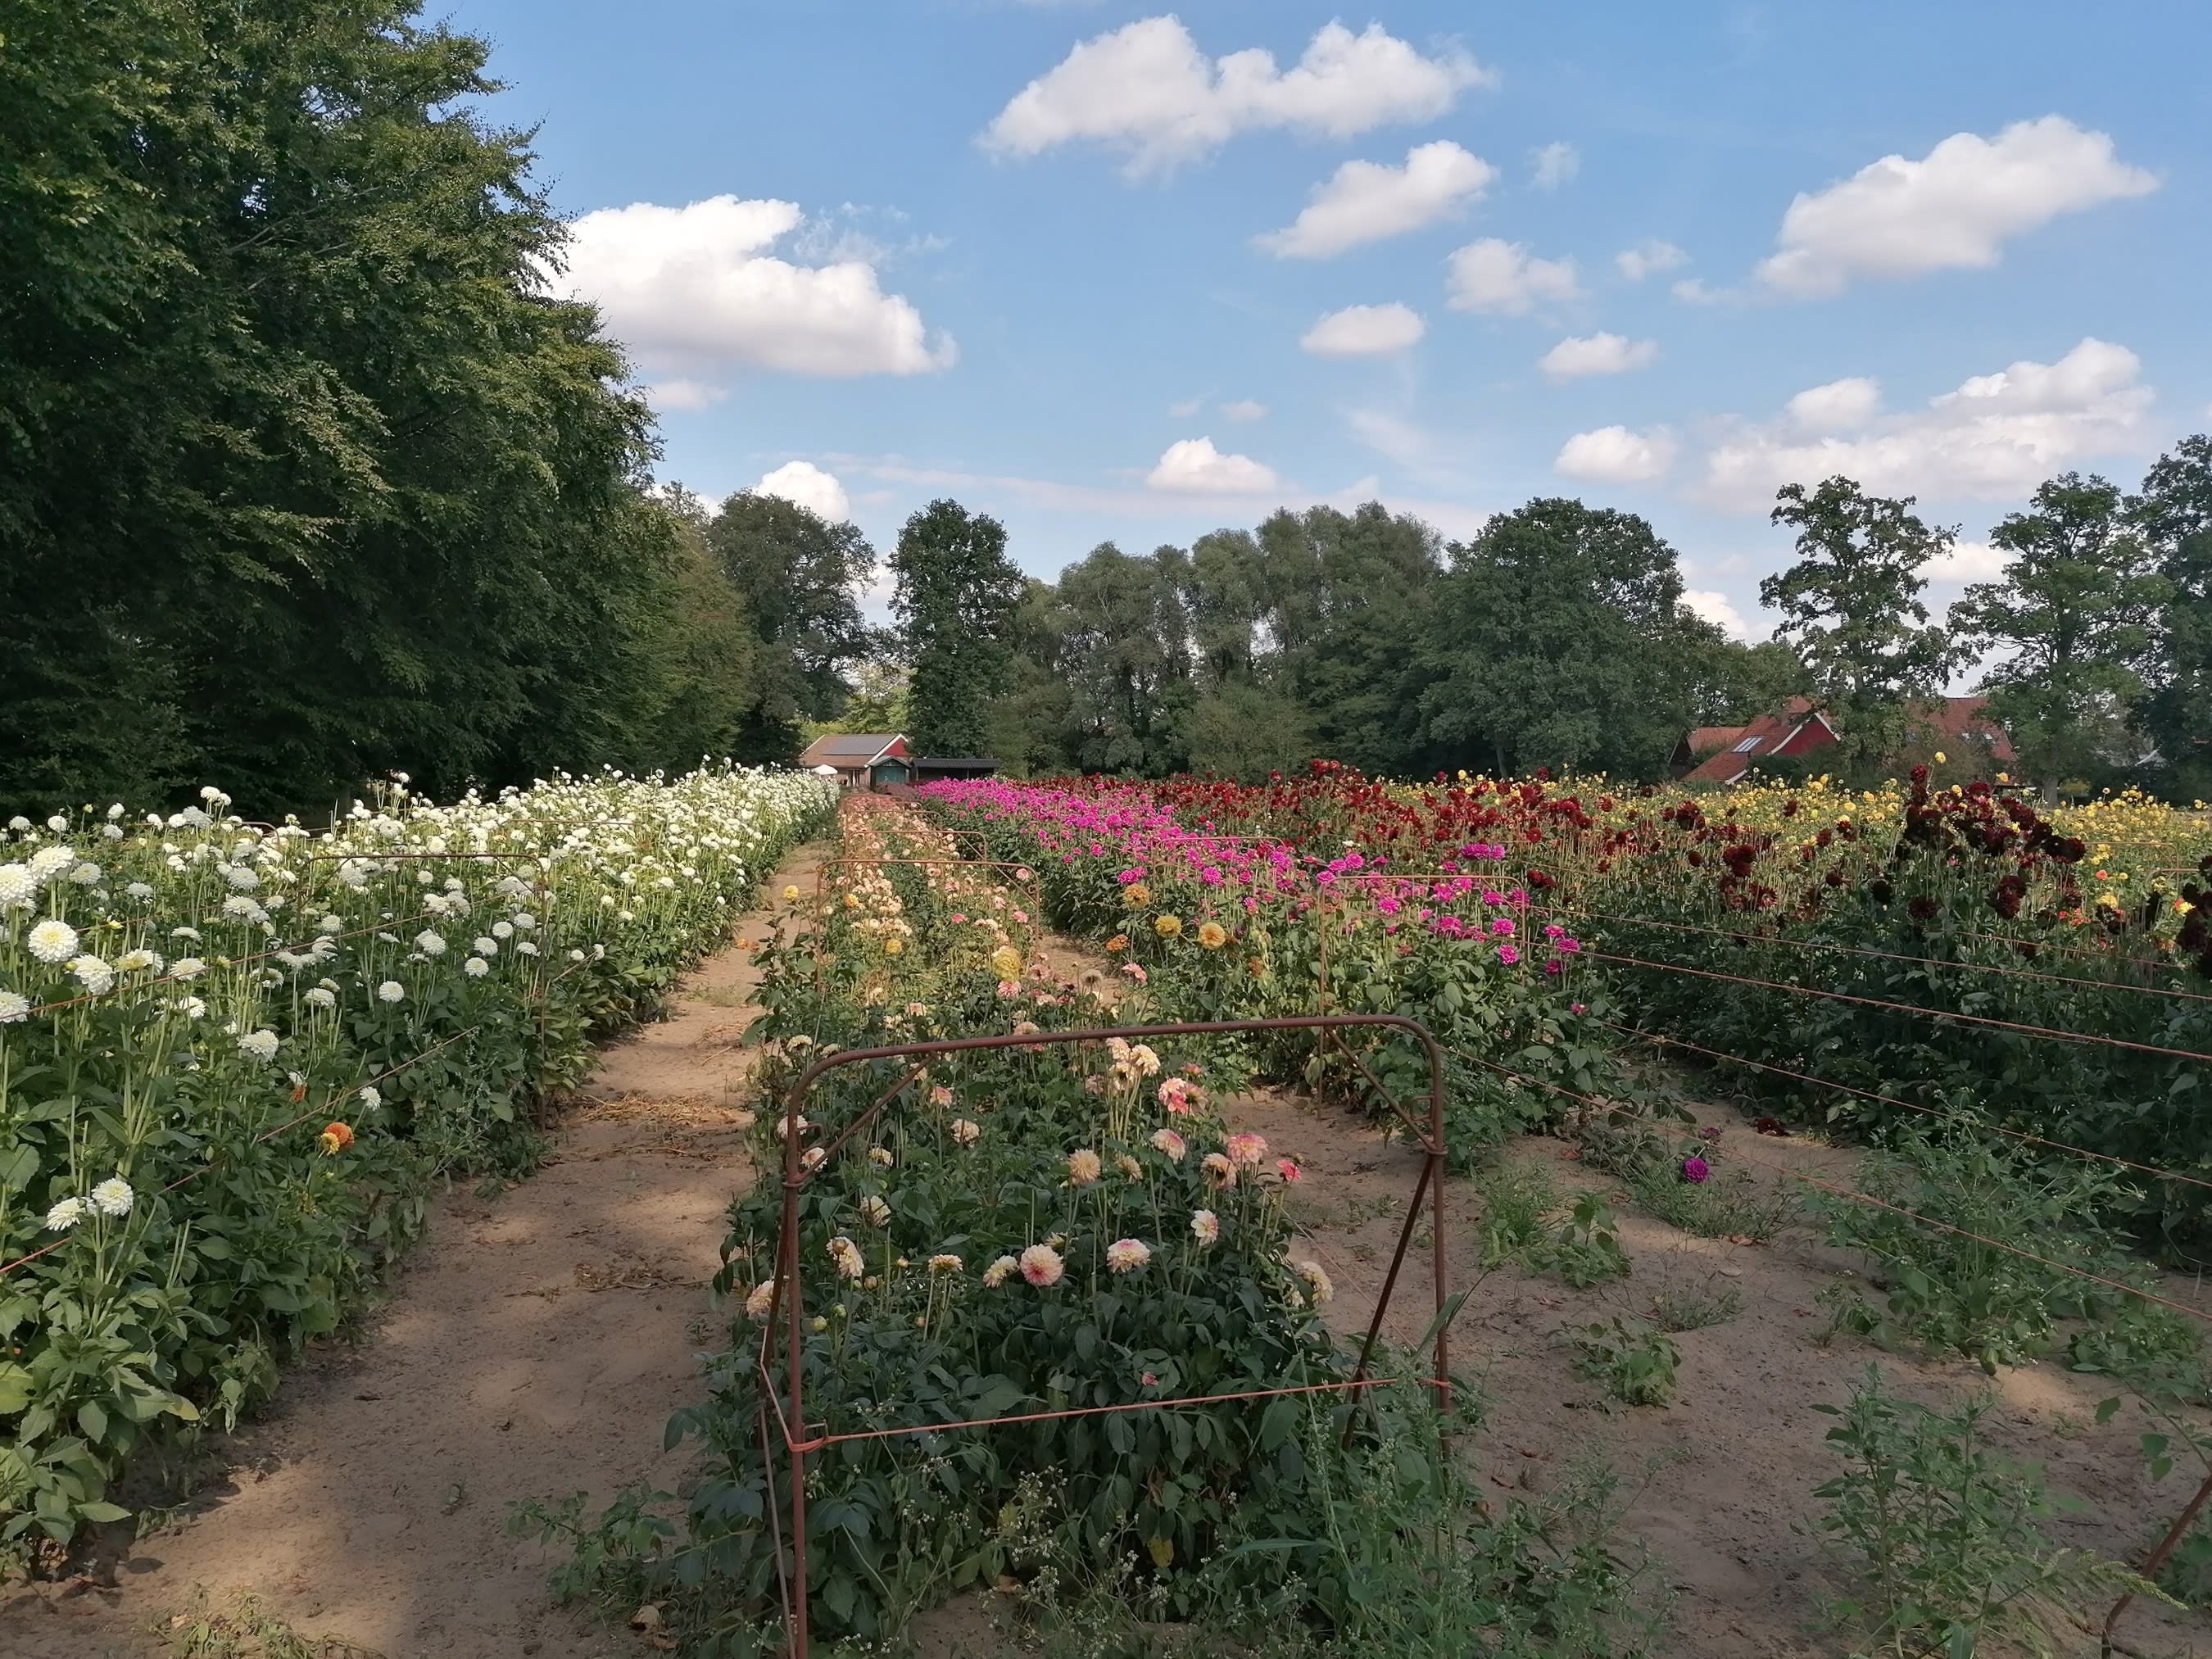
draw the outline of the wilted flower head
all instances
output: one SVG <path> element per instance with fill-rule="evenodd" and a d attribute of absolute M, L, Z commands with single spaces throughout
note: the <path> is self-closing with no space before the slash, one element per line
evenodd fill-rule
<path fill-rule="evenodd" d="M 963 1146 L 972 1146 L 980 1139 L 980 1126 L 972 1121 L 964 1119 L 955 1119 L 951 1127 L 951 1133 L 956 1144 Z"/>
<path fill-rule="evenodd" d="M 1333 1285 L 1327 1273 L 1317 1263 L 1307 1261 L 1294 1264 L 1295 1270 L 1308 1284 L 1314 1304 L 1317 1306 L 1324 1304 L 1332 1299 L 1334 1292 Z"/>
<path fill-rule="evenodd" d="M 1218 1189 L 1224 1190 L 1235 1186 L 1237 1177 L 1237 1169 L 1229 1158 L 1220 1152 L 1207 1153 L 1202 1160 L 1202 1169 L 1208 1182 Z"/>
<path fill-rule="evenodd" d="M 997 1288 L 1018 1270 L 1020 1265 L 1017 1258 L 1011 1255 L 1003 1255 L 993 1261 L 981 1276 L 983 1285 L 988 1288 Z"/>
<path fill-rule="evenodd" d="M 849 1237 L 841 1235 L 829 1240 L 828 1252 L 841 1277 L 848 1279 L 860 1279 L 865 1272 L 865 1263 L 860 1251 Z"/>
<path fill-rule="evenodd" d="M 766 1321 L 772 1311 L 775 1292 L 775 1280 L 763 1280 L 748 1294 L 744 1309 L 749 1316 L 756 1321 Z"/>
<path fill-rule="evenodd" d="M 1182 1137 L 1171 1129 L 1163 1128 L 1155 1133 L 1151 1139 L 1151 1145 L 1172 1160 L 1180 1162 L 1186 1154 L 1187 1145 Z"/>
<path fill-rule="evenodd" d="M 1267 1155 L 1267 1144 L 1263 1136 L 1250 1132 L 1229 1135 L 1224 1144 L 1227 1157 L 1231 1163 L 1242 1167 L 1255 1167 Z"/>
<path fill-rule="evenodd" d="M 890 1207 L 884 1199 L 878 1195 L 869 1194 L 860 1200 L 858 1207 L 864 1220 L 871 1225 L 880 1228 L 888 1226 L 891 1218 Z"/>

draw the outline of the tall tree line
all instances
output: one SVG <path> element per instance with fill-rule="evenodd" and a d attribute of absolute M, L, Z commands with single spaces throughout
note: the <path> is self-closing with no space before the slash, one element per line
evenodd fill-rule
<path fill-rule="evenodd" d="M 1564 499 L 1535 499 L 1457 544 L 1380 506 L 1276 512 L 1253 531 L 1226 530 L 1140 555 L 1103 544 L 1049 583 L 1031 580 L 1011 616 L 1012 686 L 988 720 L 994 751 L 1026 771 L 1095 770 L 1156 775 L 1187 768 L 1251 779 L 1325 755 L 1377 772 L 1583 770 L 1655 779 L 1689 728 L 1742 722 L 1802 696 L 1828 713 L 1844 739 L 1820 763 L 1856 781 L 1881 777 L 1927 741 L 1928 706 L 1969 665 L 2018 749 L 2024 781 L 2073 788 L 2139 784 L 2185 800 L 2212 795 L 2212 438 L 2185 438 L 2151 468 L 2138 493 L 2072 472 L 2050 480 L 1989 533 L 2006 561 L 2001 579 L 1972 585 L 1940 617 L 1926 603 L 1930 568 L 1954 550 L 1958 533 L 1841 477 L 1779 490 L 1772 522 L 1795 534 L 1793 561 L 1762 583 L 1760 598 L 1778 617 L 1771 641 L 1740 644 L 1686 608 L 1678 553 L 1641 517 Z"/>
<path fill-rule="evenodd" d="M 1376 773 L 1417 774 L 1462 766 L 1505 773 L 1551 767 L 1656 776 L 1685 729 L 1727 718 L 1747 719 L 1796 690 L 1797 662 L 1786 650 L 1741 646 L 1686 608 L 1677 555 L 1641 518 L 1567 500 L 1545 499 L 1493 519 L 1468 543 L 1444 544 L 1429 526 L 1370 502 L 1349 514 L 1328 506 L 1275 513 L 1253 531 L 1225 531 L 1139 556 L 1103 544 L 1049 584 L 1032 580 L 1015 617 L 1016 684 L 994 721 L 998 751 L 1027 770 L 1074 769 L 1155 775 L 1188 768 L 1251 779 L 1324 754 Z"/>

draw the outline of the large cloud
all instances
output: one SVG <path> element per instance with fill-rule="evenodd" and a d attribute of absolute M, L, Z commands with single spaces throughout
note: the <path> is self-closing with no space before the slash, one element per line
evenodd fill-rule
<path fill-rule="evenodd" d="M 1360 160 L 1345 161 L 1332 178 L 1315 188 L 1309 204 L 1289 228 L 1255 238 L 1260 246 L 1281 257 L 1325 258 L 1359 245 L 1411 232 L 1455 214 L 1480 198 L 1498 176 L 1496 168 L 1453 142 L 1440 140 L 1410 149 L 1401 168 Z"/>
<path fill-rule="evenodd" d="M 2154 394 L 2140 382 L 2140 361 L 2125 347 L 2086 337 L 2055 364 L 2020 361 L 1995 374 L 1976 376 L 1914 410 L 1885 415 L 1877 383 L 1866 378 L 1838 381 L 1797 394 L 1778 419 L 1765 423 L 1739 423 L 1709 450 L 1699 493 L 1717 507 L 1742 512 L 1765 511 L 1783 483 L 1812 484 L 1835 474 L 1849 476 L 1875 494 L 2008 500 L 2023 495 L 2040 481 L 2085 458 L 2130 449 Z"/>
<path fill-rule="evenodd" d="M 850 501 L 844 486 L 836 476 L 802 459 L 786 463 L 768 473 L 753 487 L 755 493 L 778 497 L 814 512 L 823 520 L 835 523 L 845 521 L 850 518 Z"/>
<path fill-rule="evenodd" d="M 1797 196 L 1784 216 L 1775 253 L 1758 266 L 1757 277 L 1768 289 L 1793 297 L 1814 297 L 1838 293 L 1856 279 L 1905 277 L 1942 269 L 1989 267 L 1999 263 L 2003 242 L 2067 213 L 2155 190 L 2155 177 L 2118 161 L 2111 138 L 2053 115 L 2008 125 L 1992 140 L 1964 131 L 1943 139 L 1921 161 L 1888 155 L 1825 191 Z"/>
<path fill-rule="evenodd" d="M 1423 338 L 1426 325 L 1420 315 L 1400 302 L 1378 305 L 1354 305 L 1322 316 L 1300 340 L 1301 348 L 1309 353 L 1326 356 L 1387 356 L 1406 350 Z"/>
<path fill-rule="evenodd" d="M 1573 259 L 1547 260 L 1532 256 L 1525 245 L 1488 237 L 1463 246 L 1450 255 L 1448 266 L 1449 304 L 1456 309 L 1507 315 L 1523 315 L 1540 305 L 1575 300 L 1582 294 Z"/>
<path fill-rule="evenodd" d="M 1656 360 L 1659 351 L 1656 341 L 1632 341 L 1617 333 L 1601 332 L 1589 337 L 1570 337 L 1560 341 L 1538 362 L 1540 371 L 1554 380 L 1620 374 L 1645 368 Z"/>
<path fill-rule="evenodd" d="M 1090 141 L 1127 154 L 1132 174 L 1162 169 L 1213 150 L 1238 131 L 1279 127 L 1342 139 L 1389 124 L 1430 120 L 1449 110 L 1462 89 L 1495 79 L 1470 57 L 1455 48 L 1430 58 L 1374 23 L 1358 35 L 1334 21 L 1317 31 L 1295 68 L 1282 71 L 1271 53 L 1256 47 L 1209 59 L 1178 18 L 1164 15 L 1139 21 L 1076 46 L 1062 62 L 1020 91 L 990 124 L 981 142 L 997 153 L 1025 157 L 1067 143 Z"/>
<path fill-rule="evenodd" d="M 574 222 L 565 273 L 552 280 L 556 291 L 599 304 L 611 334 L 623 342 L 643 372 L 664 382 L 666 407 L 698 408 L 719 395 L 718 380 L 747 368 L 832 377 L 926 373 L 951 366 L 957 354 L 949 336 L 929 333 L 918 310 L 904 297 L 882 291 L 874 265 L 856 258 L 815 266 L 793 263 L 769 252 L 805 222 L 802 210 L 792 203 L 721 195 L 678 208 L 643 203 L 588 213 Z"/>
<path fill-rule="evenodd" d="M 1673 460 L 1674 443 L 1663 430 L 1642 434 L 1620 425 L 1613 425 L 1570 436 L 1555 458 L 1554 471 L 1563 476 L 1591 482 L 1618 483 L 1649 482 L 1663 475 Z"/>
<path fill-rule="evenodd" d="M 1184 494 L 1235 495 L 1263 493 L 1280 489 L 1280 480 L 1272 469 L 1248 456 L 1218 452 L 1209 437 L 1176 441 L 1165 451 L 1146 480 L 1154 489 Z"/>

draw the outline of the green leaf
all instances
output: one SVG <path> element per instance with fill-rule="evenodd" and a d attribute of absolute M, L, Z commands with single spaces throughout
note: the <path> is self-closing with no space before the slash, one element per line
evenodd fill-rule
<path fill-rule="evenodd" d="M 104 1439 L 107 1425 L 106 1413 L 96 1401 L 88 1401 L 80 1406 L 76 1415 L 77 1425 L 89 1441 L 96 1443 Z"/>

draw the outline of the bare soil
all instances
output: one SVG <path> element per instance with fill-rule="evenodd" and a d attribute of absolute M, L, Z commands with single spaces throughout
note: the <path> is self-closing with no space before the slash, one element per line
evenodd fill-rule
<path fill-rule="evenodd" d="M 545 1588 L 550 1553 L 504 1534 L 508 1503 L 588 1490 L 596 1504 L 635 1481 L 672 1489 L 687 1455 L 662 1450 L 668 1416 L 699 1397 L 696 1353 L 709 1344 L 708 1291 L 731 1201 L 750 1177 L 738 1115 L 750 1061 L 739 1047 L 757 977 L 746 944 L 773 924 L 766 910 L 735 922 L 732 943 L 684 979 L 665 1019 L 610 1046 L 556 1129 L 556 1149 L 535 1177 L 496 1193 L 456 1187 L 435 1201 L 429 1226 L 358 1345 L 322 1344 L 291 1372 L 263 1417 L 215 1449 L 222 1473 L 172 1525 L 131 1546 L 106 1584 L 83 1579 L 0 1597 L 0 1656 L 18 1659 L 142 1659 L 167 1650 L 160 1637 L 202 1591 L 218 1611 L 247 1591 L 303 1637 L 398 1659 L 589 1659 L 647 1651 L 640 1637 L 551 1604 Z M 768 890 L 811 881 L 820 848 L 796 853 Z"/>
<path fill-rule="evenodd" d="M 1790 1227 L 1766 1246 L 1735 1244 L 1689 1235 L 1639 1210 L 1618 1182 L 1581 1166 L 1566 1141 L 1531 1136 L 1507 1149 L 1507 1160 L 1545 1164 L 1563 1197 L 1593 1188 L 1610 1194 L 1632 1272 L 1609 1285 L 1583 1291 L 1509 1267 L 1485 1275 L 1480 1263 L 1481 1197 L 1465 1179 L 1446 1182 L 1447 1248 L 1452 1287 L 1474 1287 L 1450 1333 L 1453 1370 L 1476 1382 L 1485 1402 L 1485 1427 L 1468 1449 L 1486 1481 L 1504 1492 L 1556 1490 L 1571 1478 L 1605 1465 L 1622 1481 L 1622 1542 L 1649 1547 L 1657 1584 L 1674 1601 L 1671 1651 L 1703 1659 L 1806 1659 L 1844 1652 L 1843 1638 L 1820 1631 L 1818 1601 L 1842 1589 L 1809 1528 L 1821 1509 L 1813 1490 L 1843 1469 L 1816 1405 L 1841 1405 L 1868 1364 L 1878 1364 L 1897 1393 L 1934 1405 L 1984 1393 L 1995 1395 L 1991 1440 L 2010 1455 L 2044 1464 L 2053 1486 L 2081 1504 L 2048 1525 L 2058 1542 L 2135 1560 L 2166 1529 L 2195 1485 L 2185 1468 L 2151 1488 L 2135 1438 L 2145 1425 L 2126 1415 L 2100 1429 L 2093 1419 L 2111 1383 L 2052 1364 L 2006 1370 L 1992 1380 L 1973 1365 L 1883 1352 L 1850 1334 L 1831 1334 L 1818 1292 L 1869 1264 L 1824 1245 L 1810 1226 Z M 1233 1127 L 1257 1131 L 1306 1170 L 1291 1201 L 1304 1248 L 1334 1279 L 1331 1325 L 1351 1338 L 1370 1321 L 1420 1165 L 1419 1150 L 1333 1107 L 1264 1091 L 1227 1106 Z M 1663 1407 L 1624 1407 L 1578 1372 L 1562 1334 L 1615 1316 L 1647 1316 L 1662 1292 L 1733 1289 L 1743 1298 L 1734 1320 L 1674 1335 L 1682 1356 L 1677 1399 Z M 1792 1169 L 1848 1186 L 1856 1154 L 1808 1139 L 1762 1137 L 1728 1107 L 1700 1107 L 1700 1120 L 1723 1128 L 1718 1159 Z M 2212 1620 L 2136 1601 L 2120 1625 L 2121 1652 L 2164 1656 L 2212 1655 Z M 1418 1340 L 1434 1315 L 1427 1201 L 1382 1329 L 1400 1344 Z M 1762 1182 L 1796 1187 L 1785 1175 L 1758 1170 Z M 2077 1651 L 2095 1654 L 2095 1637 L 2083 1633 Z"/>

